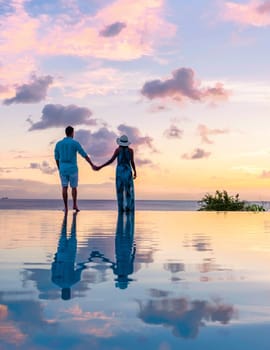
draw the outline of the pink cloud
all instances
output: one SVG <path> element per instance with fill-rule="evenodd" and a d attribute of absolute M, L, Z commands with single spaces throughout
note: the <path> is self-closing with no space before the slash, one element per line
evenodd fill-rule
<path fill-rule="evenodd" d="M 0 66 L 0 74 L 2 81 L 9 88 L 7 92 L 2 94 L 5 98 L 12 97 L 16 92 L 16 86 L 14 86 L 14 81 L 17 85 L 22 83 L 29 78 L 29 72 L 33 72 L 36 71 L 36 63 L 34 58 L 27 55 L 24 55 L 21 57 L 14 56 L 7 53 L 4 54 L 5 59 L 1 58 L 3 63 Z M 0 54 L 1 52 L 1 45 L 0 47 Z"/>
<path fill-rule="evenodd" d="M 15 11 L 6 16 L 2 16 L 0 38 L 1 43 L 0 50 L 0 70 L 3 86 L 15 82 L 19 85 L 32 71 L 39 72 L 38 57 L 52 55 L 71 55 L 120 60 L 132 60 L 147 55 L 154 55 L 156 47 L 173 37 L 176 32 L 176 26 L 165 19 L 165 0 L 147 0 L 143 2 L 138 2 L 131 0 L 117 0 L 102 8 L 94 15 L 82 13 L 74 1 L 70 1 L 64 4 L 72 10 L 68 13 L 55 15 L 51 17 L 47 15 L 41 15 L 35 18 L 30 16 L 25 9 L 24 4 L 27 0 L 11 0 L 10 4 Z M 100 34 L 105 28 L 110 35 L 101 36 Z"/>
<path fill-rule="evenodd" d="M 270 171 L 265 170 L 264 169 L 260 175 L 260 178 L 264 178 L 269 179 L 270 177 Z"/>
<path fill-rule="evenodd" d="M 10 1 L 10 5 L 14 8 L 15 12 L 1 19 L 1 35 L 0 33 L 1 43 L 0 52 L 7 53 L 15 55 L 31 50 L 37 43 L 37 31 L 40 25 L 39 20 L 29 16 L 24 9 L 24 1 L 14 1 Z"/>
<path fill-rule="evenodd" d="M 163 38 L 167 40 L 175 34 L 176 30 L 175 26 L 165 21 L 164 16 L 164 0 L 150 0 L 143 2 L 135 2 L 132 0 L 118 0 L 100 10 L 95 16 L 81 15 L 77 22 L 71 25 L 64 18 L 60 18 L 57 24 L 51 23 L 50 27 L 39 48 L 40 54 L 74 54 L 82 56 L 92 56 L 100 58 L 122 60 L 136 59 L 144 55 L 149 55 L 153 54 L 155 46 L 159 44 Z M 107 28 L 113 23 L 124 23 L 126 27 L 115 36 L 105 37 L 100 36 L 100 32 L 105 28 Z"/>
<path fill-rule="evenodd" d="M 246 25 L 250 25 L 258 27 L 266 26 L 270 26 L 270 1 L 252 0 L 249 3 L 243 4 L 232 2 L 226 2 L 223 10 L 222 16 L 224 20 L 238 23 Z"/>
<path fill-rule="evenodd" d="M 213 142 L 213 141 L 209 139 L 209 136 L 219 135 L 228 133 L 230 131 L 227 129 L 211 129 L 206 126 L 207 125 L 200 124 L 197 129 L 203 143 L 212 144 Z"/>

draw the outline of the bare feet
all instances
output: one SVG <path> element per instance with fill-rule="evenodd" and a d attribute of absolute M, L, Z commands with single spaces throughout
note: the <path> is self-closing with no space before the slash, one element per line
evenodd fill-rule
<path fill-rule="evenodd" d="M 67 215 L 68 213 L 68 209 L 66 208 L 63 209 L 64 215 Z"/>

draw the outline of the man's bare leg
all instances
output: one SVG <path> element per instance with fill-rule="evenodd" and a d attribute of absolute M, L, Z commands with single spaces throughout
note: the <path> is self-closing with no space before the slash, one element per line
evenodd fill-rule
<path fill-rule="evenodd" d="M 80 211 L 77 205 L 77 189 L 75 186 L 73 189 L 72 187 L 72 191 L 73 205 L 73 209 L 77 212 L 79 212 Z"/>
<path fill-rule="evenodd" d="M 68 187 L 63 187 L 62 190 L 62 195 L 64 203 L 64 212 L 67 213 L 68 211 Z"/>

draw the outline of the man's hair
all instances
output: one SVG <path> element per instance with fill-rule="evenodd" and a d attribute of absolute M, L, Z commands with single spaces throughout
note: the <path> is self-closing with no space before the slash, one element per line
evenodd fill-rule
<path fill-rule="evenodd" d="M 65 130 L 66 136 L 71 136 L 73 134 L 74 130 L 75 129 L 71 126 L 67 126 Z"/>

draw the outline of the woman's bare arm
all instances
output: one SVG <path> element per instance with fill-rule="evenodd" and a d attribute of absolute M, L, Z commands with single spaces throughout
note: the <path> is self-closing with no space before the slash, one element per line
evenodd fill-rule
<path fill-rule="evenodd" d="M 108 161 L 101 165 L 97 167 L 97 171 L 98 170 L 106 166 L 111 164 L 116 158 L 119 152 L 119 151 L 118 147 L 114 152 L 114 153 L 110 159 Z"/>
<path fill-rule="evenodd" d="M 131 160 L 131 164 L 133 171 L 133 177 L 135 180 L 137 176 L 135 163 L 134 158 L 134 153 L 133 149 L 130 148 L 129 151 L 130 149 Z"/>

